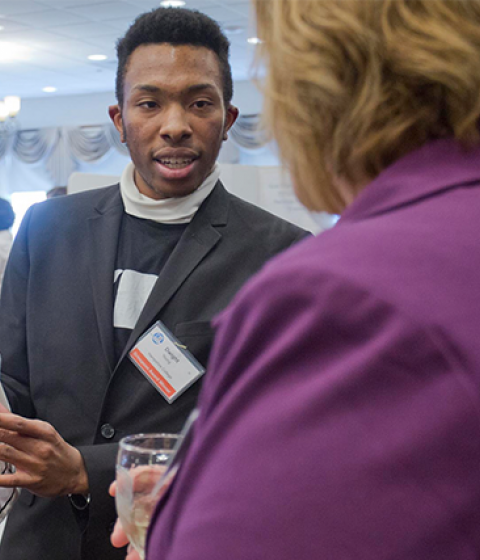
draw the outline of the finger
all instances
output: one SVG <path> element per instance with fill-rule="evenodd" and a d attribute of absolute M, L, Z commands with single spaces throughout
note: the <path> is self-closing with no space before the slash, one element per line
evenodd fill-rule
<path fill-rule="evenodd" d="M 3 475 L 0 475 L 0 487 L 11 488 L 13 488 L 17 486 L 17 475 L 15 474 L 7 474 Z"/>
<path fill-rule="evenodd" d="M 20 451 L 6 444 L 0 443 L 0 459 L 15 466 L 16 472 L 0 476 L 0 486 L 12 487 L 16 486 L 30 490 L 37 493 L 45 493 L 44 483 L 47 468 L 45 462 L 37 453 Z M 61 479 L 57 477 L 57 481 Z"/>
<path fill-rule="evenodd" d="M 28 471 L 38 465 L 42 460 L 31 446 L 19 443 L 20 439 L 12 444 L 3 442 L 0 443 L 0 459 L 13 465 L 17 468 L 20 468 Z"/>
<path fill-rule="evenodd" d="M 21 435 L 27 436 L 39 439 L 43 439 L 50 440 L 56 436 L 57 434 L 56 430 L 48 423 L 40 420 L 28 419 L 12 413 L 0 413 L 0 428 L 11 431 L 16 432 Z"/>
<path fill-rule="evenodd" d="M 110 537 L 110 540 L 113 546 L 117 548 L 121 548 L 127 545 L 129 542 L 128 538 L 123 528 L 119 519 L 118 518 L 115 524 L 114 529 Z"/>
<path fill-rule="evenodd" d="M 0 487 L 11 488 L 17 487 L 22 488 L 33 489 L 37 484 L 39 482 L 27 473 L 19 471 L 15 473 L 11 474 L 0 475 Z"/>
<path fill-rule="evenodd" d="M 125 560 L 141 560 L 141 559 L 138 553 L 133 547 L 129 547 L 128 551 L 128 555 L 127 555 Z"/>
<path fill-rule="evenodd" d="M 31 454 L 32 452 L 32 446 L 36 444 L 39 440 L 26 435 L 22 435 L 16 432 L 6 429 L 0 428 L 0 448 L 4 444 L 8 447 Z"/>
<path fill-rule="evenodd" d="M 21 437 L 24 438 L 27 436 L 21 436 L 16 432 L 2 428 L 0 428 L 0 443 L 9 443 L 15 439 L 13 438 L 17 438 Z"/>
<path fill-rule="evenodd" d="M 134 469 L 131 473 L 133 472 L 133 488 L 134 492 L 140 492 L 144 493 L 152 490 L 163 475 L 167 469 L 163 466 L 160 467 L 150 467 L 146 470 Z"/>

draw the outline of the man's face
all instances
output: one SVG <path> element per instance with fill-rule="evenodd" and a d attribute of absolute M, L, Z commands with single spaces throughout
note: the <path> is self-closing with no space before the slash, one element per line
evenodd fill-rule
<path fill-rule="evenodd" d="M 159 199 L 185 196 L 195 191 L 212 171 L 222 143 L 238 114 L 238 110 L 232 106 L 225 108 L 219 62 L 215 53 L 203 47 L 175 46 L 168 44 L 151 44 L 138 47 L 129 57 L 124 82 L 124 95 L 123 108 L 117 105 L 110 107 L 109 112 L 123 142 L 127 143 L 135 168 L 135 182 L 140 192 L 150 198 Z"/>

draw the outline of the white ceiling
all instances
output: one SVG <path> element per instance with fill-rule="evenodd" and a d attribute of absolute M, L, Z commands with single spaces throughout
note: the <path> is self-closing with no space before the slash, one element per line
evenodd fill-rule
<path fill-rule="evenodd" d="M 0 0 L 0 42 L 14 43 L 30 48 L 24 60 L 12 62 L 0 62 L 0 99 L 7 95 L 18 95 L 25 99 L 60 95 L 82 94 L 114 90 L 116 64 L 115 45 L 118 38 L 122 36 L 135 17 L 144 12 L 159 6 L 160 0 L 71 0 Z M 198 9 L 218 21 L 231 41 L 231 63 L 235 80 L 248 79 L 254 46 L 248 45 L 247 38 L 254 33 L 249 22 L 249 0 L 186 0 L 186 8 Z M 88 60 L 88 55 L 103 54 L 108 56 L 107 60 L 98 62 Z M 52 86 L 57 88 L 56 93 L 44 93 L 41 88 Z M 237 27 L 242 28 L 234 33 L 228 31 Z"/>

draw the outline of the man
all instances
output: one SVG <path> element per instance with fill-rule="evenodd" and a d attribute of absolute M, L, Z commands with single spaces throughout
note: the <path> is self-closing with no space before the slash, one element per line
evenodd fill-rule
<path fill-rule="evenodd" d="M 232 81 L 228 58 L 228 42 L 214 22 L 198 12 L 161 8 L 139 17 L 118 45 L 117 105 L 110 107 L 110 116 L 129 148 L 133 162 L 124 172 L 119 185 L 51 200 L 30 208 L 19 232 L 7 270 L 0 305 L 0 352 L 2 356 L 2 381 L 15 414 L 0 415 L 0 459 L 16 465 L 17 474 L 0 476 L 0 485 L 25 487 L 8 520 L 0 552 L 1 560 L 122 559 L 124 551 L 114 549 L 108 541 L 115 517 L 114 504 L 107 492 L 113 477 L 118 439 L 133 432 L 178 432 L 197 400 L 202 366 L 206 365 L 212 339 L 211 318 L 224 308 L 241 286 L 268 259 L 304 236 L 305 232 L 227 193 L 218 179 L 217 154 L 239 112 L 231 105 Z M 142 344 L 171 340 L 177 359 L 193 367 L 193 377 L 173 395 L 168 394 L 169 381 L 153 381 L 149 372 L 133 364 Z M 178 382 L 172 369 L 166 374 Z"/>

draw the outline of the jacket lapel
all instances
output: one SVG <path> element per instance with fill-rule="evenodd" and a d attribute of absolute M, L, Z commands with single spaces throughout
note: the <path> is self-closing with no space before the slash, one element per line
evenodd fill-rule
<path fill-rule="evenodd" d="M 157 281 L 131 334 L 119 362 L 123 359 L 137 340 L 153 322 L 161 310 L 173 297 L 188 277 L 192 274 L 202 261 L 214 248 L 222 237 L 217 227 L 225 225 L 227 221 L 229 196 L 222 184 L 218 182 L 215 188 L 203 203 L 188 226 L 160 274 Z"/>
<path fill-rule="evenodd" d="M 114 345 L 113 312 L 114 303 L 113 296 L 113 277 L 118 247 L 118 242 L 123 212 L 123 205 L 118 187 L 105 192 L 105 196 L 96 206 L 94 216 L 88 220 L 89 247 L 91 252 L 90 267 L 90 277 L 92 285 L 94 304 L 97 319 L 99 335 L 106 360 L 112 373 L 115 364 Z"/>

